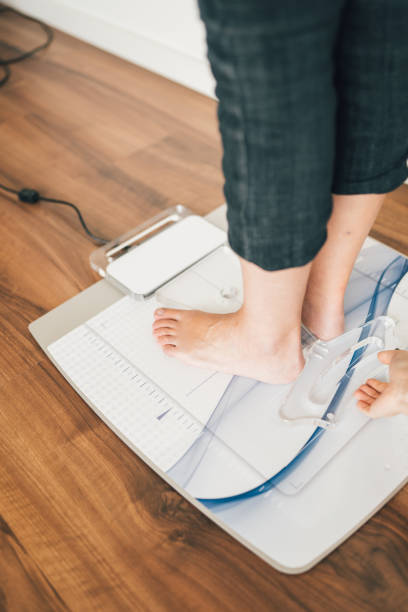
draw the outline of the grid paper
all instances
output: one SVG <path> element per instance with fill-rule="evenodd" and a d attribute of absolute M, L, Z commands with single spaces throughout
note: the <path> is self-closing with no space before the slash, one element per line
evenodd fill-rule
<path fill-rule="evenodd" d="M 133 445 L 164 471 L 170 468 L 178 458 L 184 454 L 200 434 L 203 428 L 202 424 L 173 400 L 99 336 L 85 323 L 70 332 L 48 347 L 50 354 L 76 386 L 104 417 L 115 428 Z"/>

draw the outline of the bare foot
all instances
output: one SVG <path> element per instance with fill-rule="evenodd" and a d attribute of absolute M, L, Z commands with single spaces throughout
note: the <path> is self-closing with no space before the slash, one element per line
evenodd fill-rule
<path fill-rule="evenodd" d="M 304 364 L 300 343 L 300 330 L 295 330 L 279 338 L 273 337 L 260 321 L 247 321 L 241 310 L 237 312 L 225 315 L 213 314 L 195 310 L 158 309 L 155 313 L 155 319 L 153 323 L 153 333 L 167 355 L 175 357 L 189 364 L 232 374 L 245 376 L 268 383 L 281 384 L 292 382 L 300 372 Z"/>
<path fill-rule="evenodd" d="M 390 366 L 389 371 L 390 379 L 389 383 L 380 381 L 372 378 L 367 380 L 354 394 L 358 401 L 357 406 L 364 412 L 373 418 L 377 418 L 389 416 L 393 416 L 400 413 L 408 414 L 408 351 L 386 350 L 388 351 L 381 351 L 378 355 L 379 360 L 383 363 Z"/>

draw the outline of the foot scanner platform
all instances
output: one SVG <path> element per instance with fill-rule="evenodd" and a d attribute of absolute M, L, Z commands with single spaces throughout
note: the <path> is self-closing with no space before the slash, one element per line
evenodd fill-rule
<path fill-rule="evenodd" d="M 369 376 L 387 380 L 387 368 L 377 360 L 378 351 L 389 348 L 408 348 L 408 258 L 369 237 L 357 259 L 347 290 L 345 301 L 346 332 L 330 342 L 319 341 L 306 328 L 301 331 L 306 365 L 296 381 L 288 385 L 275 385 L 189 366 L 165 355 L 150 333 L 154 310 L 160 306 L 195 309 L 223 313 L 239 310 L 243 297 L 239 261 L 227 245 L 224 208 L 218 209 L 204 221 L 182 207 L 177 207 L 93 253 L 91 263 L 104 279 L 30 325 L 30 330 L 51 360 L 86 402 L 135 453 L 188 500 L 240 542 L 280 571 L 297 574 L 310 568 L 353 533 L 376 512 L 408 481 L 408 417 L 402 415 L 373 421 L 357 409 L 353 393 Z"/>

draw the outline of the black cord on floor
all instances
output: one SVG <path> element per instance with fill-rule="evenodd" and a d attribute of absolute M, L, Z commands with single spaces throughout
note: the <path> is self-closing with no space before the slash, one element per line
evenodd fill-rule
<path fill-rule="evenodd" d="M 5 59 L 0 59 L 0 67 L 2 67 L 4 75 L 0 80 L 0 87 L 4 86 L 10 78 L 11 72 L 9 65 L 22 61 L 34 55 L 38 52 L 48 47 L 53 40 L 54 35 L 52 29 L 47 25 L 35 18 L 26 15 L 16 10 L 0 4 L 0 15 L 6 12 L 10 12 L 16 14 L 24 19 L 38 24 L 46 35 L 46 39 L 45 42 L 26 52 L 23 52 L 13 58 Z"/>
<path fill-rule="evenodd" d="M 68 201 L 45 197 L 35 190 L 26 188 L 20 190 L 16 190 L 0 183 L 0 189 L 17 196 L 21 202 L 31 204 L 36 204 L 42 201 L 70 207 L 75 211 L 84 230 L 89 237 L 95 242 L 100 245 L 107 244 L 110 240 L 94 235 L 89 229 L 85 221 L 79 208 L 74 204 Z"/>
<path fill-rule="evenodd" d="M 87 235 L 96 243 L 102 245 L 109 242 L 107 239 L 94 235 L 89 229 L 85 221 L 79 208 L 74 204 L 68 201 L 44 197 L 36 190 L 24 188 L 20 190 L 16 190 L 5 185 L 0 184 L 0 189 L 17 196 L 20 201 L 29 204 L 35 204 L 41 201 L 67 206 L 71 208 L 75 211 L 82 226 Z M 4 70 L 4 75 L 0 80 L 0 87 L 4 85 L 8 80 L 11 73 L 9 65 L 22 61 L 30 57 L 49 46 L 53 39 L 53 32 L 51 28 L 39 20 L 23 14 L 16 10 L 0 4 L 0 13 L 9 12 L 16 14 L 25 19 L 38 24 L 46 35 L 46 40 L 35 48 L 20 54 L 10 59 L 4 60 L 0 59 L 0 67 Z"/>
<path fill-rule="evenodd" d="M 51 43 L 54 37 L 53 30 L 47 25 L 35 18 L 26 15 L 14 9 L 8 7 L 0 6 L 0 15 L 6 12 L 10 12 L 19 16 L 24 19 L 32 22 L 38 24 L 45 34 L 46 38 L 44 42 L 32 49 L 9 59 L 0 59 L 0 66 L 3 66 L 6 72 L 5 77 L 0 82 L 0 86 L 4 85 L 7 81 L 10 75 L 9 65 L 22 61 L 34 55 L 38 52 L 48 47 Z"/>
<path fill-rule="evenodd" d="M 2 87 L 9 79 L 11 72 L 9 67 L 7 66 L 9 65 L 3 65 L 2 67 L 4 74 L 4 75 L 0 80 L 0 87 Z"/>

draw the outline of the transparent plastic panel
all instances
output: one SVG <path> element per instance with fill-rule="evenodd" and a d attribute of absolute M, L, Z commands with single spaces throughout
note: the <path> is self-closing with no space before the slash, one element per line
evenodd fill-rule
<path fill-rule="evenodd" d="M 280 416 L 285 423 L 296 425 L 310 422 L 317 426 L 325 428 L 334 427 L 344 415 L 344 405 L 342 401 L 346 388 L 348 393 L 352 393 L 369 377 L 375 375 L 376 371 L 383 369 L 377 358 L 378 352 L 385 349 L 397 348 L 396 328 L 394 320 L 386 316 L 381 316 L 328 342 L 318 340 L 311 344 L 305 352 L 306 363 L 303 371 L 283 402 L 279 412 Z M 348 384 L 352 379 L 352 385 Z"/>
<path fill-rule="evenodd" d="M 101 276 L 105 278 L 122 292 L 140 300 L 148 299 L 154 296 L 156 291 L 215 250 L 226 243 L 226 233 L 185 207 L 178 205 L 159 214 L 137 227 L 93 252 L 90 257 L 91 267 Z"/>

